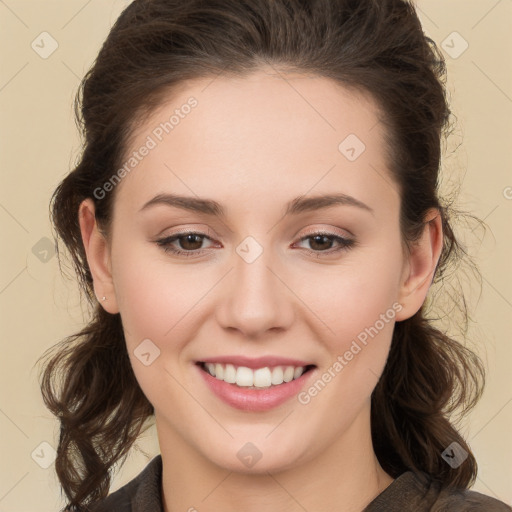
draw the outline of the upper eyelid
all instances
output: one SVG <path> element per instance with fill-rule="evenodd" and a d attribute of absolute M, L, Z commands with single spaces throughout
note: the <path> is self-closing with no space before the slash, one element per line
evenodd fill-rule
<path fill-rule="evenodd" d="M 212 242 L 215 242 L 215 238 L 199 230 L 188 230 L 175 233 L 162 237 L 157 240 L 157 243 L 167 242 L 169 243 L 173 243 L 181 237 L 189 235 L 195 235 L 207 239 Z M 329 230 L 320 228 L 307 233 L 299 237 L 297 241 L 299 242 L 312 237 L 321 235 L 333 238 L 341 239 L 346 241 L 355 242 L 355 237 L 351 234 L 349 237 L 338 233 L 334 233 Z M 197 251 L 204 250 L 202 249 L 198 249 Z"/>
<path fill-rule="evenodd" d="M 201 230 L 187 229 L 189 230 L 180 231 L 163 236 L 158 239 L 163 240 L 172 238 L 189 235 L 195 235 L 199 236 L 213 240 L 216 237 L 210 233 L 206 233 Z M 347 238 L 353 237 L 352 233 L 351 233 L 346 230 L 349 236 L 334 232 L 331 230 L 322 228 L 318 228 L 307 232 L 300 237 L 300 239 L 321 234 L 331 236 L 337 236 L 341 238 Z"/>
<path fill-rule="evenodd" d="M 323 251 L 316 251 L 311 249 L 303 248 L 308 254 L 313 254 L 318 258 L 326 258 L 337 255 L 344 251 L 347 251 L 359 245 L 357 238 L 352 235 L 348 237 L 330 232 L 330 230 L 322 230 L 317 229 L 305 234 L 298 238 L 294 237 L 297 240 L 291 245 L 295 245 L 319 235 L 332 239 L 333 243 L 339 247 Z M 211 247 L 189 250 L 172 246 L 182 237 L 188 235 L 195 235 L 211 241 L 215 247 L 214 238 L 197 230 L 189 230 L 172 234 L 156 241 L 156 244 L 162 248 L 166 253 L 168 252 L 177 257 L 200 257 L 213 248 Z"/>

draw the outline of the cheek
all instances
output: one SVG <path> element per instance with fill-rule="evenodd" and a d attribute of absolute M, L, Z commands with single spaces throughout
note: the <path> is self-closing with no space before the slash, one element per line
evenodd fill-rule
<path fill-rule="evenodd" d="M 183 330 L 194 307 L 211 286 L 204 278 L 200 278 L 197 271 L 193 270 L 192 266 L 173 264 L 165 260 L 165 255 L 156 255 L 152 249 L 131 247 L 129 251 L 123 251 L 123 247 L 118 247 L 117 254 L 113 250 L 113 273 L 117 300 L 128 344 L 132 346 L 147 338 L 154 340 L 160 346 L 169 341 L 175 342 L 184 336 Z"/>
<path fill-rule="evenodd" d="M 379 321 L 382 314 L 387 315 L 387 320 L 394 317 L 399 306 L 396 301 L 399 293 L 399 282 L 402 263 L 399 252 L 391 247 L 388 251 L 363 251 L 347 259 L 341 266 L 334 266 L 324 273 L 319 272 L 309 282 L 308 286 L 303 289 L 301 296 L 324 324 L 333 339 L 335 348 L 342 348 L 346 343 L 377 322 L 384 335 L 390 335 L 387 322 L 384 328 Z"/>
<path fill-rule="evenodd" d="M 397 301 L 402 262 L 399 244 L 391 244 L 384 249 L 382 245 L 374 250 L 363 250 L 347 259 L 342 266 L 336 267 L 320 280 L 314 279 L 308 291 L 308 303 L 329 330 L 321 329 L 325 334 L 320 338 L 326 350 L 326 356 L 322 361 L 319 377 L 320 382 L 304 395 L 302 403 L 312 401 L 327 414 L 336 418 L 335 424 L 345 421 L 347 416 L 352 417 L 369 398 L 385 366 L 390 347 L 396 316 L 402 307 Z"/>
<path fill-rule="evenodd" d="M 147 338 L 162 341 L 173 339 L 173 344 L 192 335 L 190 322 L 195 312 L 203 310 L 201 302 L 219 279 L 219 268 L 206 263 L 178 262 L 146 242 L 135 244 L 124 244 L 122 236 L 114 242 L 112 249 L 113 276 L 118 304 L 128 342 L 134 345 Z M 322 323 L 326 329 L 322 336 L 331 334 L 338 342 L 355 337 L 363 330 L 373 325 L 393 304 L 398 291 L 398 284 L 401 267 L 401 258 L 399 238 L 389 233 L 368 247 L 361 247 L 341 257 L 339 262 L 327 264 L 301 261 L 297 263 L 297 268 L 284 271 L 282 276 L 303 303 L 303 319 L 309 318 L 316 332 Z"/>
<path fill-rule="evenodd" d="M 211 285 L 200 283 L 197 271 L 194 284 L 194 270 L 183 265 L 174 265 L 147 246 L 133 247 L 124 247 L 120 244 L 112 250 L 115 289 L 129 356 L 137 380 L 145 395 L 158 411 L 169 403 L 180 404 L 184 401 L 183 389 L 176 383 L 184 380 L 178 363 L 183 348 L 194 335 L 195 331 L 193 308 Z M 149 354 L 144 361 L 145 354 Z"/>
<path fill-rule="evenodd" d="M 329 335 L 320 338 L 325 350 L 317 377 L 311 384 L 298 398 L 300 403 L 305 405 L 306 410 L 315 410 L 316 420 L 309 419 L 312 431 L 325 428 L 325 418 L 329 418 L 329 429 L 334 437 L 338 431 L 347 428 L 364 406 L 369 404 L 372 393 L 384 369 L 390 348 L 396 315 L 401 306 L 393 300 L 391 281 L 383 280 L 378 287 L 369 273 L 365 278 L 345 280 L 343 289 L 330 289 L 329 299 L 318 305 L 319 314 L 330 327 Z"/>

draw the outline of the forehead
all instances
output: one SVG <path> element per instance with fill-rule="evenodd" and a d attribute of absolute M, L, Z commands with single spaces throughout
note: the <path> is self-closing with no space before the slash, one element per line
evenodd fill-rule
<path fill-rule="evenodd" d="M 253 197 L 268 195 L 270 190 L 277 197 L 295 197 L 316 188 L 316 192 L 331 190 L 349 193 L 365 182 L 368 189 L 382 187 L 385 181 L 389 187 L 391 180 L 386 174 L 387 161 L 379 110 L 369 95 L 344 87 L 328 78 L 295 73 L 286 73 L 265 69 L 244 77 L 218 76 L 185 82 L 169 94 L 158 108 L 136 126 L 125 156 L 125 165 L 131 157 L 133 166 L 118 187 L 117 194 L 129 198 L 140 206 L 154 194 L 171 190 L 196 195 L 232 199 L 236 192 L 249 191 Z M 136 155 L 145 145 L 144 156 Z"/>

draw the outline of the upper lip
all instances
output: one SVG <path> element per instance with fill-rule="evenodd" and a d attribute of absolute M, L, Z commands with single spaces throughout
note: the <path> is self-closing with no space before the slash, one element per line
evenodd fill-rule
<path fill-rule="evenodd" d="M 282 366 L 304 367 L 313 365 L 312 363 L 301 360 L 276 356 L 266 356 L 255 358 L 250 358 L 245 356 L 235 355 L 228 355 L 226 356 L 220 356 L 203 359 L 197 362 L 209 363 L 230 364 L 237 366 L 241 366 L 255 369 L 267 367 Z"/>

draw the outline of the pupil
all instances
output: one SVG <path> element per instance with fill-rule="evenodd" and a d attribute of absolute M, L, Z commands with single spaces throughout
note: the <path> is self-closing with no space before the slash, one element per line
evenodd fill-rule
<path fill-rule="evenodd" d="M 186 236 L 182 238 L 185 238 L 185 248 L 191 249 L 191 250 L 199 248 L 197 247 L 187 247 L 187 244 L 191 243 L 192 245 L 197 244 L 201 245 L 201 241 L 199 235 L 191 234 Z"/>
<path fill-rule="evenodd" d="M 327 247 L 322 247 L 322 241 L 325 243 L 329 244 L 330 240 L 328 237 L 322 235 L 318 235 L 313 237 L 313 241 L 312 246 L 317 245 L 317 241 L 320 245 L 320 249 L 324 249 Z"/>

